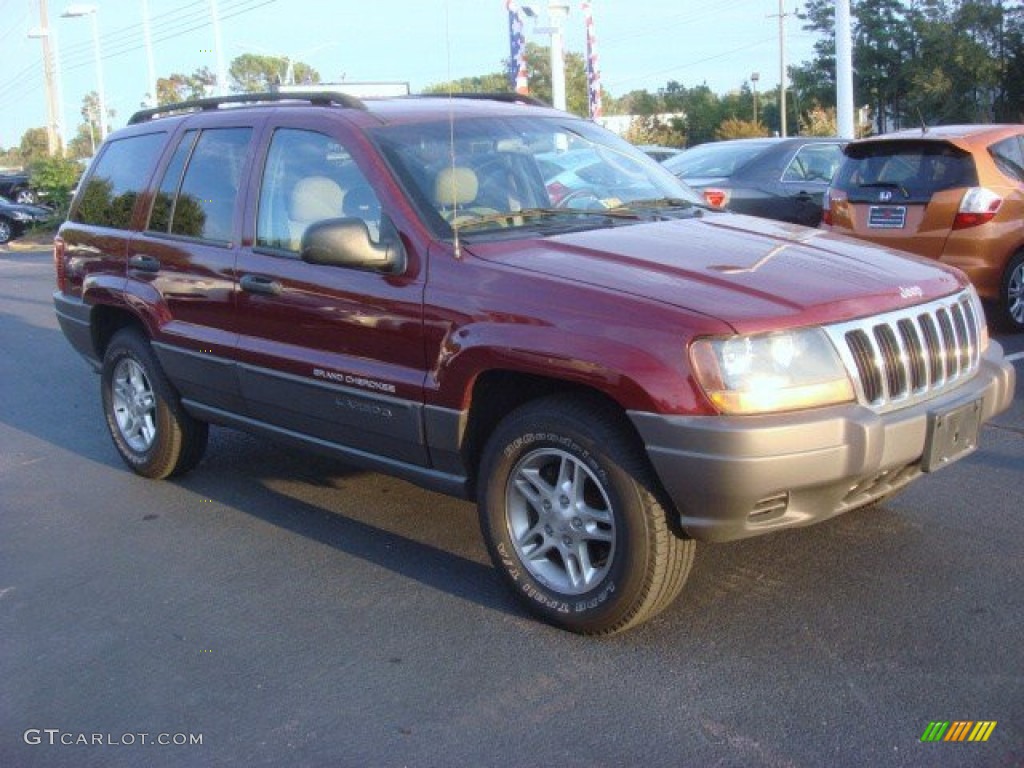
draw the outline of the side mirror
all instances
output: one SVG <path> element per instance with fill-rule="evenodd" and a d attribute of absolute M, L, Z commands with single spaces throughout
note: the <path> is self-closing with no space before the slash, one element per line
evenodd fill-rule
<path fill-rule="evenodd" d="M 337 266 L 395 274 L 402 271 L 405 266 L 405 250 L 396 234 L 383 238 L 379 244 L 372 241 L 365 222 L 358 218 L 334 218 L 316 222 L 308 227 L 301 240 L 300 256 L 306 263 Z"/>

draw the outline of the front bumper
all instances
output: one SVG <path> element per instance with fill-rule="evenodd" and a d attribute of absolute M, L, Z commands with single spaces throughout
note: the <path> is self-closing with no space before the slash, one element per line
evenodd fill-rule
<path fill-rule="evenodd" d="M 992 342 L 973 377 L 955 389 L 914 406 L 880 415 L 856 403 L 802 412 L 752 417 L 689 417 L 630 412 L 630 416 L 641 437 L 662 484 L 679 513 L 679 522 L 688 535 L 700 540 L 725 541 L 759 535 L 784 528 L 811 524 L 872 502 L 906 485 L 923 472 L 921 461 L 926 449 L 929 414 L 979 400 L 982 424 L 1009 406 L 1014 396 L 1015 373 L 998 344 Z"/>

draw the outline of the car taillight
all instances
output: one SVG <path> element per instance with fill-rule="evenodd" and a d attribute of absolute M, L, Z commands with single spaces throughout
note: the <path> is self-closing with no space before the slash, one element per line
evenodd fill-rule
<path fill-rule="evenodd" d="M 969 228 L 980 225 L 992 220 L 1001 206 L 1003 199 L 994 192 L 982 187 L 969 188 L 965 193 L 953 223 L 953 230 Z"/>
<path fill-rule="evenodd" d="M 833 217 L 831 207 L 831 189 L 827 189 L 823 194 L 822 203 L 822 214 L 821 223 L 827 226 L 832 226 L 833 222 Z"/>
<path fill-rule="evenodd" d="M 56 277 L 57 289 L 62 292 L 66 292 L 67 283 L 65 265 L 66 243 L 59 237 L 54 238 L 54 251 L 53 249 Z"/>
<path fill-rule="evenodd" d="M 702 193 L 707 203 L 712 207 L 725 208 L 729 199 L 729 194 L 728 190 L 717 188 L 704 188 Z"/>
<path fill-rule="evenodd" d="M 568 187 L 557 181 L 554 181 L 547 185 L 547 189 L 552 205 L 557 206 L 567 195 L 571 191 Z"/>

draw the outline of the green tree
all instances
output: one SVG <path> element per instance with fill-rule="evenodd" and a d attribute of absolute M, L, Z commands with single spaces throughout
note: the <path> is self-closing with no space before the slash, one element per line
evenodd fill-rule
<path fill-rule="evenodd" d="M 264 92 L 279 84 L 291 82 L 303 84 L 312 84 L 321 82 L 320 74 L 308 64 L 291 60 L 286 57 L 271 56 L 246 53 L 235 58 L 228 67 L 232 90 L 238 92 Z"/>
<path fill-rule="evenodd" d="M 216 75 L 207 67 L 201 67 L 189 75 L 174 73 L 165 78 L 158 78 L 157 83 L 157 102 L 160 106 L 201 98 L 207 95 L 209 89 L 216 85 Z"/>
<path fill-rule="evenodd" d="M 461 78 L 454 81 L 430 85 L 424 88 L 424 93 L 432 94 L 459 93 L 497 93 L 510 91 L 507 76 L 504 72 L 494 72 L 488 74 Z"/>
<path fill-rule="evenodd" d="M 49 157 L 48 131 L 43 127 L 29 128 L 22 136 L 18 152 L 23 167 L 27 167 L 38 160 Z"/>

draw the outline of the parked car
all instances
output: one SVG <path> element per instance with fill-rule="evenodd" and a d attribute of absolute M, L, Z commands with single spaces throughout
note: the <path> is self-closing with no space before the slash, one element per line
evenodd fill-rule
<path fill-rule="evenodd" d="M 635 626 L 673 603 L 690 573 L 697 540 L 733 540 L 813 523 L 874 502 L 975 450 L 982 425 L 1014 399 L 1014 370 L 985 332 L 982 309 L 967 279 L 956 270 L 827 233 L 708 209 L 700 197 L 636 148 L 589 121 L 505 95 L 367 100 L 332 93 L 240 95 L 201 100 L 170 114 L 144 109 L 105 141 L 86 175 L 55 241 L 56 313 L 70 344 L 97 370 L 105 427 L 124 462 L 142 477 L 165 478 L 194 468 L 206 449 L 209 423 L 237 427 L 478 502 L 481 530 L 495 568 L 528 610 L 557 626 L 583 634 L 610 634 Z M 568 147 L 571 140 L 607 167 L 593 182 L 586 208 L 552 201 L 536 158 Z"/>
<path fill-rule="evenodd" d="M 845 148 L 846 158 L 828 192 L 823 228 L 908 251 L 958 267 L 969 276 L 981 297 L 994 305 L 996 316 L 1011 329 L 1024 332 L 1024 125 L 967 125 L 908 130 L 857 141 Z"/>
<path fill-rule="evenodd" d="M 18 238 L 33 226 L 45 223 L 54 217 L 53 212 L 48 209 L 37 206 L 17 204 L 0 195 L 0 244 L 5 244 L 14 239 Z"/>
<path fill-rule="evenodd" d="M 665 161 L 664 166 L 702 194 L 709 204 L 736 212 L 816 227 L 820 223 L 823 195 L 842 159 L 843 140 L 809 137 L 740 139 L 701 144 Z"/>
<path fill-rule="evenodd" d="M 536 160 L 552 204 L 575 208 L 584 208 L 604 204 L 598 201 L 605 201 L 609 207 L 614 205 L 614 201 L 625 199 L 636 199 L 638 193 L 650 189 L 647 171 L 640 155 L 634 153 L 624 154 L 606 148 L 596 149 L 591 147 L 539 153 Z"/>
<path fill-rule="evenodd" d="M 0 195 L 18 204 L 33 205 L 39 202 L 39 194 L 31 185 L 30 178 L 27 173 L 1 173 L 0 178 Z"/>

